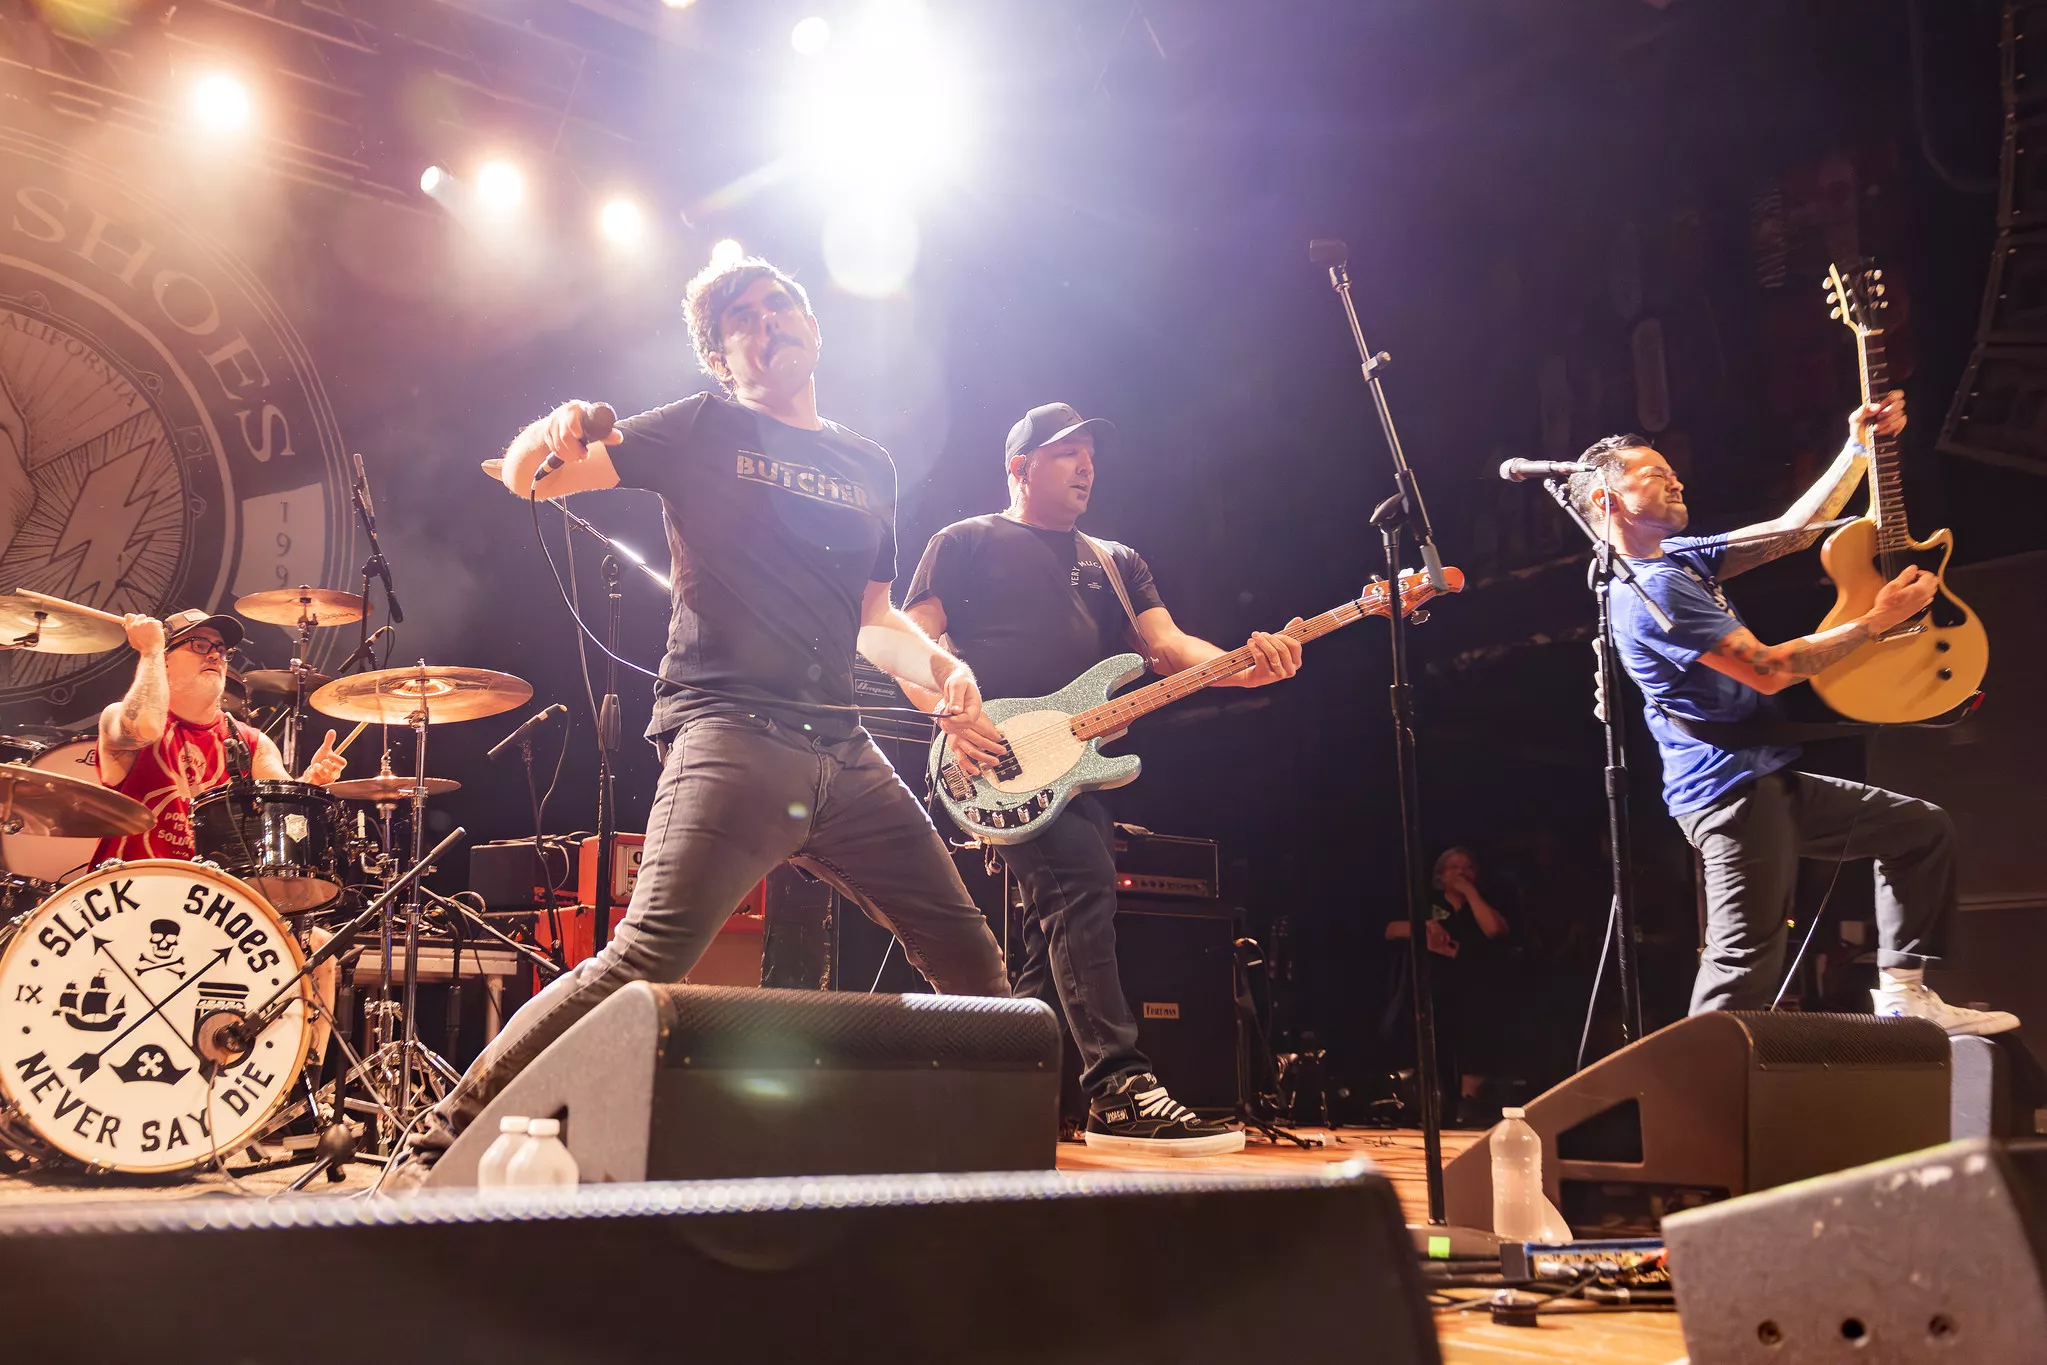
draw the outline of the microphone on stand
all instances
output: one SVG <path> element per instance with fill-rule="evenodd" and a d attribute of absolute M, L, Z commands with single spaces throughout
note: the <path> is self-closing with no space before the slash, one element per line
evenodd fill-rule
<path fill-rule="evenodd" d="M 387 611 L 393 625 L 403 623 L 404 615 L 395 593 L 392 576 L 377 541 L 374 509 L 365 467 L 360 452 L 353 452 L 352 457 L 355 474 L 352 484 L 356 505 L 371 543 L 371 557 L 364 571 L 366 575 L 373 570 L 384 587 Z"/>
<path fill-rule="evenodd" d="M 365 516 L 374 526 L 375 514 L 363 460 L 359 452 L 352 452 L 352 458 L 355 472 L 354 487 L 358 493 Z"/>
<path fill-rule="evenodd" d="M 1518 482 L 1533 479 L 1567 478 L 1577 473 L 1594 471 L 1597 466 L 1586 461 L 1544 461 L 1521 459 L 1508 459 L 1499 467 L 1499 477 L 1508 481 Z"/>
<path fill-rule="evenodd" d="M 565 705 L 556 702 L 530 717 L 488 751 L 486 759 L 495 759 L 503 750 L 520 741 L 557 712 L 566 714 L 567 709 Z"/>

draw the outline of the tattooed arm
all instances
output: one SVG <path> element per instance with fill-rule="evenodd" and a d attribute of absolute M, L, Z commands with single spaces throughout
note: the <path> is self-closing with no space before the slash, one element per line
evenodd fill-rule
<path fill-rule="evenodd" d="M 165 632 L 161 621 L 132 613 L 124 618 L 128 642 L 138 655 L 135 677 L 123 698 L 103 709 L 100 718 L 97 751 L 99 779 L 104 786 L 117 787 L 131 769 L 135 752 L 159 741 L 169 722 L 169 685 L 165 657 Z"/>
<path fill-rule="evenodd" d="M 1776 645 L 1765 645 L 1746 628 L 1738 626 L 1699 659 L 1708 666 L 1762 693 L 1774 694 L 1818 674 L 1885 631 L 1917 614 L 1931 599 L 1938 586 L 1937 578 L 1914 566 L 1880 589 L 1870 610 L 1861 617 L 1828 630 Z"/>
<path fill-rule="evenodd" d="M 1756 537 L 1774 537 L 1728 546 L 1717 573 L 1722 580 L 1810 546 L 1821 533 L 1794 534 L 1813 523 L 1830 520 L 1841 512 L 1860 484 L 1866 468 L 1872 429 L 1886 436 L 1895 436 L 1905 426 L 1905 403 L 1902 391 L 1892 390 L 1881 403 L 1867 404 L 1850 415 L 1850 440 L 1828 469 L 1780 517 L 1735 530 L 1729 538 L 1737 542 Z"/>

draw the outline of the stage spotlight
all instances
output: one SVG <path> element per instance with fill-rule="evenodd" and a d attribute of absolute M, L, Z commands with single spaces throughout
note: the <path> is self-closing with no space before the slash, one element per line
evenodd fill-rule
<path fill-rule="evenodd" d="M 599 225 L 602 235 L 616 246 L 627 247 L 637 245 L 643 240 L 646 230 L 645 216 L 636 202 L 626 197 L 616 197 L 605 203 L 599 213 Z"/>
<path fill-rule="evenodd" d="M 517 207 L 523 199 L 525 186 L 523 176 L 517 167 L 505 160 L 493 160 L 483 164 L 478 170 L 475 180 L 476 198 L 480 205 L 494 211 L 508 211 Z"/>
<path fill-rule="evenodd" d="M 242 132 L 252 123 L 253 108 L 248 89 L 239 79 L 225 73 L 215 72 L 201 77 L 191 88 L 190 109 L 194 119 L 204 126 L 219 132 Z"/>
<path fill-rule="evenodd" d="M 453 179 L 443 167 L 433 164 L 423 171 L 419 180 L 421 191 L 429 195 L 435 195 L 444 189 Z"/>
<path fill-rule="evenodd" d="M 711 264 L 717 266 L 728 266 L 744 259 L 747 253 L 742 244 L 735 239 L 726 238 L 719 241 L 712 247 L 709 258 Z"/>
<path fill-rule="evenodd" d="M 955 170 L 962 163 L 970 124 L 965 94 L 971 79 L 957 53 L 950 51 L 930 26 L 922 5 L 910 0 L 874 0 L 844 41 L 805 65 L 788 126 L 789 151 L 827 192 L 906 194 Z"/>
<path fill-rule="evenodd" d="M 806 57 L 815 56 L 824 51 L 830 42 L 831 32 L 829 23 L 823 17 L 813 16 L 799 21 L 794 27 L 791 34 L 791 43 L 796 52 Z"/>

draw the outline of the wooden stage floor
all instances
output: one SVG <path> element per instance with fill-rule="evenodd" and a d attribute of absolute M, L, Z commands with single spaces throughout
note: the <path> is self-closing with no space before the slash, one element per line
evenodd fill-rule
<path fill-rule="evenodd" d="M 1441 1313 L 1436 1316 L 1445 1365 L 1533 1365 L 1537 1362 L 1572 1362 L 1576 1365 L 1682 1365 L 1685 1353 L 1676 1313 L 1647 1311 L 1582 1315 L 1551 1314 L 1535 1328 L 1495 1326 L 1485 1313 Z M 1058 1153 L 1059 1169 L 1077 1171 L 1271 1171 L 1275 1164 L 1325 1163 L 1363 1156 L 1377 1165 L 1394 1183 L 1410 1221 L 1423 1221 L 1427 1211 L 1421 1135 L 1415 1130 L 1346 1129 L 1337 1131 L 1301 1130 L 1305 1135 L 1325 1138 L 1325 1146 L 1308 1150 L 1267 1144 L 1255 1135 L 1241 1154 L 1182 1160 L 1101 1155 L 1079 1144 L 1061 1143 Z M 289 1169 L 234 1180 L 213 1174 L 166 1185 L 103 1184 L 86 1187 L 36 1176 L 0 1178 L 0 1205 L 87 1201 L 278 1195 L 298 1171 Z M 299 1197 L 329 1197 L 362 1191 L 374 1178 L 376 1167 L 358 1162 L 343 1183 L 318 1182 L 316 1190 Z M 1473 1131 L 1444 1134 L 1446 1161 L 1483 1136 Z"/>

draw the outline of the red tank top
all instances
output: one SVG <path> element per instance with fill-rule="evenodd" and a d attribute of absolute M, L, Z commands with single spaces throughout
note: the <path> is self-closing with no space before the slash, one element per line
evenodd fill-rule
<path fill-rule="evenodd" d="M 225 784 L 230 778 L 225 746 L 229 718 L 224 714 L 211 725 L 197 725 L 171 715 L 164 735 L 154 744 L 134 752 L 129 772 L 115 789 L 143 803 L 155 818 L 152 827 L 140 834 L 102 839 L 94 852 L 92 864 L 111 858 L 127 860 L 147 858 L 193 859 L 197 856 L 190 813 L 192 797 Z M 241 724 L 238 731 L 253 755 L 261 732 Z"/>

